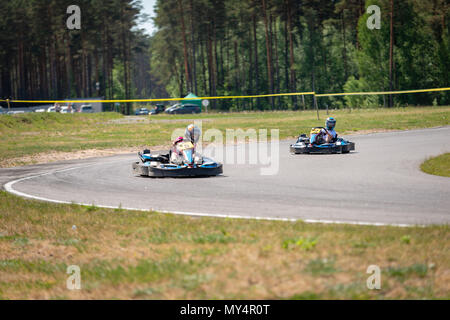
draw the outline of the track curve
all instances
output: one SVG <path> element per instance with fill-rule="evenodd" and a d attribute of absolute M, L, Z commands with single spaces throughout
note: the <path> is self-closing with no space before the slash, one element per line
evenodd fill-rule
<path fill-rule="evenodd" d="M 199 215 L 297 219 L 309 221 L 373 224 L 448 224 L 450 220 L 450 179 L 426 174 L 420 171 L 419 164 L 428 157 L 450 151 L 450 127 L 348 136 L 356 145 L 356 152 L 344 155 L 289 155 L 289 144 L 293 141 L 280 141 L 279 173 L 271 176 L 260 175 L 260 167 L 253 165 L 224 165 L 224 175 L 220 177 L 183 179 L 159 179 L 136 177 L 131 170 L 131 163 L 138 160 L 136 155 L 117 156 L 70 163 L 58 170 L 29 177 L 30 175 L 55 169 L 55 165 L 36 166 L 27 170 L 27 179 L 10 181 L 5 187 L 9 191 L 23 196 L 46 200 L 92 204 L 100 206 L 130 208 Z M 19 177 L 7 169 L 1 169 L 0 174 L 8 174 L 9 180 Z"/>

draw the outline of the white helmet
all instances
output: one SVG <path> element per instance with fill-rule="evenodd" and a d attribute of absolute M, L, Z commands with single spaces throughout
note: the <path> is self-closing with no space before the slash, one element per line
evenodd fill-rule
<path fill-rule="evenodd" d="M 201 135 L 201 131 L 198 127 L 193 124 L 189 124 L 191 125 L 188 125 L 185 131 L 185 137 L 193 143 L 197 143 Z"/>

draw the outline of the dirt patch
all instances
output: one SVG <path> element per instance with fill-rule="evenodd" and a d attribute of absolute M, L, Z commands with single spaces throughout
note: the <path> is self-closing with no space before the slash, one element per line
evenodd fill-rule
<path fill-rule="evenodd" d="M 420 129 L 424 129 L 426 128 L 411 128 L 409 129 L 375 129 L 359 130 L 355 131 L 347 130 L 349 131 L 344 131 L 340 134 L 351 135 L 360 135 L 378 133 L 396 132 L 400 132 L 407 131 Z M 442 128 L 442 126 L 435 126 L 431 127 L 427 127 L 426 129 L 430 129 Z"/>
<path fill-rule="evenodd" d="M 16 158 L 6 159 L 0 162 L 0 168 L 8 168 L 16 166 L 34 164 L 41 164 L 54 162 L 68 160 L 78 160 L 98 157 L 102 157 L 123 154 L 136 153 L 145 147 L 126 147 L 124 148 L 96 149 L 91 149 L 68 152 L 59 152 L 55 151 L 43 153 Z M 169 148 L 169 146 L 155 146 L 150 149 L 157 150 L 164 150 Z"/>
<path fill-rule="evenodd" d="M 359 135 L 377 133 L 384 133 L 389 132 L 400 131 L 397 129 L 370 129 L 368 130 L 348 131 L 346 131 L 343 133 L 350 135 Z"/>
<path fill-rule="evenodd" d="M 210 118 L 194 119 L 183 119 L 185 118 L 179 119 L 155 119 L 152 117 L 147 117 L 129 116 L 119 119 L 109 120 L 109 121 L 105 123 L 120 124 L 126 124 L 143 123 L 147 124 L 154 123 L 178 123 L 193 122 L 197 120 L 200 120 L 206 122 L 210 122 L 215 120 Z"/>

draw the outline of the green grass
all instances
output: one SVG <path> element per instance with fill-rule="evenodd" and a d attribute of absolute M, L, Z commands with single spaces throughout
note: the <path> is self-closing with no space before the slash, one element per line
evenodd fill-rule
<path fill-rule="evenodd" d="M 131 283 L 140 284 L 154 282 L 166 278 L 175 277 L 178 273 L 189 274 L 193 272 L 197 267 L 195 262 L 191 261 L 187 262 L 183 262 L 179 254 L 173 253 L 159 260 L 141 259 L 136 264 L 128 265 L 122 261 L 98 261 L 88 264 L 81 265 L 80 268 L 83 272 L 83 276 L 87 284 L 104 283 L 108 285 L 118 285 L 122 283 Z"/>
<path fill-rule="evenodd" d="M 425 264 L 412 264 L 414 265 L 403 267 L 391 267 L 387 269 L 387 273 L 391 276 L 398 277 L 402 279 L 406 278 L 408 276 L 413 274 L 423 278 L 427 275 L 428 270 L 428 266 Z"/>
<path fill-rule="evenodd" d="M 295 239 L 288 239 L 283 241 L 282 246 L 285 249 L 291 249 L 300 248 L 307 251 L 311 250 L 315 247 L 317 243 L 317 239 L 301 238 L 302 237 Z"/>
<path fill-rule="evenodd" d="M 152 212 L 139 212 L 58 204 L 26 200 L 0 191 L 0 298 L 8 299 L 259 299 L 450 299 L 450 290 L 447 279 L 450 268 L 449 248 L 450 240 L 449 226 L 413 227 L 409 228 L 314 224 L 299 222 L 266 221 L 231 219 L 197 218 Z M 381 267 L 382 274 L 382 290 L 368 290 L 366 268 L 373 263 Z M 81 268 L 81 290 L 71 291 L 66 288 L 67 268 L 72 264 Z"/>
<path fill-rule="evenodd" d="M 92 149 L 125 148 L 136 148 L 167 145 L 174 129 L 183 128 L 194 119 L 203 120 L 203 132 L 211 128 L 220 129 L 223 133 L 227 129 L 270 129 L 279 129 L 281 139 L 292 138 L 303 132 L 308 132 L 312 126 L 322 126 L 327 114 L 322 110 L 320 114 L 321 120 L 317 120 L 315 111 L 279 111 L 273 112 L 211 113 L 196 115 L 159 115 L 148 117 L 142 117 L 140 122 L 127 122 L 125 117 L 116 113 L 84 114 L 66 114 L 44 113 L 9 115 L 0 115 L 0 166 L 23 164 L 34 161 L 21 157 L 54 152 L 68 152 Z M 450 107 L 409 107 L 407 108 L 340 110 L 333 110 L 329 113 L 338 119 L 337 130 L 341 134 L 346 133 L 371 130 L 398 130 L 449 125 Z"/>
<path fill-rule="evenodd" d="M 421 170 L 429 174 L 437 175 L 439 176 L 450 177 L 450 153 L 446 153 L 439 156 L 431 158 L 425 161 L 421 166 Z"/>
<path fill-rule="evenodd" d="M 325 258 L 323 259 L 314 259 L 310 261 L 309 262 L 305 269 L 305 271 L 310 273 L 314 275 L 326 275 L 331 274 L 337 272 L 336 268 L 335 267 L 335 262 L 334 258 L 330 259 Z"/>

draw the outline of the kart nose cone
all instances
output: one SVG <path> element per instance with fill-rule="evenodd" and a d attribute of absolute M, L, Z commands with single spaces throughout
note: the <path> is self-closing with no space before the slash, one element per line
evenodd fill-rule
<path fill-rule="evenodd" d="M 193 164 L 194 160 L 194 158 L 193 149 L 187 149 L 183 151 L 184 160 L 185 164 L 189 165 L 190 167 Z"/>

